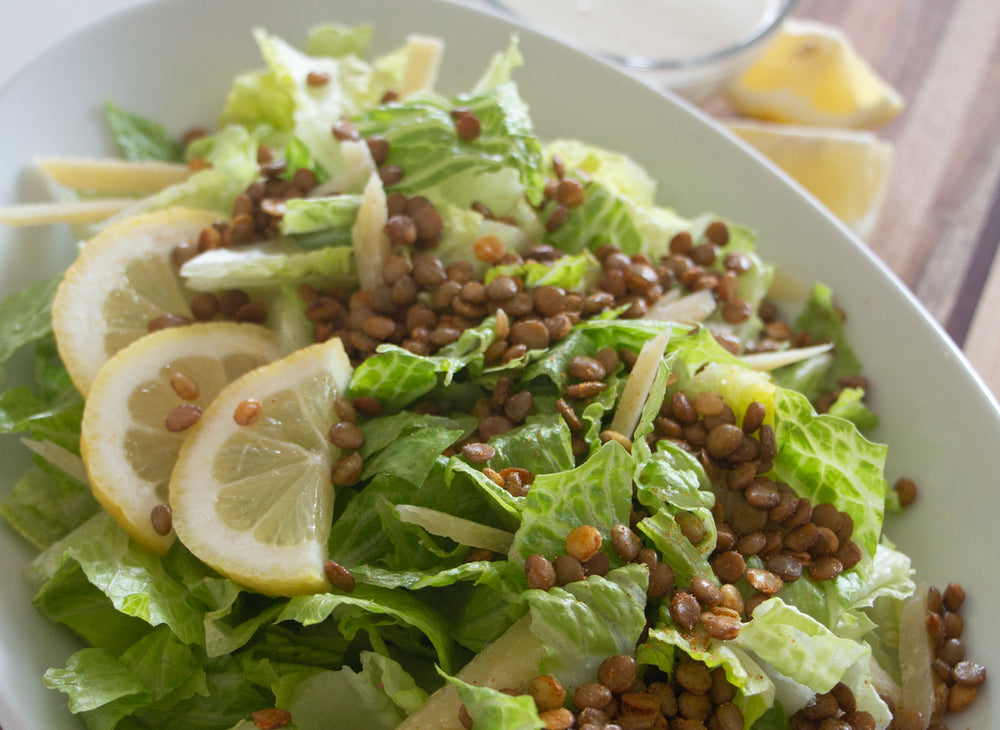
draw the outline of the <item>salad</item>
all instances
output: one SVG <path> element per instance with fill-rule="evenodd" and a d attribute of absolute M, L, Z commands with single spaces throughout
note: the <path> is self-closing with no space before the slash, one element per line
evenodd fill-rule
<path fill-rule="evenodd" d="M 887 448 L 864 437 L 877 421 L 832 292 L 819 282 L 792 315 L 772 300 L 780 275 L 756 254 L 754 232 L 712 213 L 687 219 L 656 202 L 656 184 L 637 161 L 577 139 L 538 140 L 514 79 L 522 60 L 515 37 L 467 93 L 448 97 L 433 89 L 443 47 L 432 38 L 411 37 L 396 51 L 370 59 L 371 26 L 313 28 L 302 50 L 261 29 L 254 34 L 265 65 L 235 78 L 214 129 L 193 130 L 178 142 L 156 124 L 108 101 L 105 112 L 126 161 L 48 161 L 43 165 L 71 197 L 59 214 L 103 218 L 80 225 L 81 253 L 66 273 L 0 303 L 0 353 L 34 349 L 34 383 L 9 387 L 0 397 L 0 429 L 25 435 L 35 463 L 0 505 L 5 521 L 40 551 L 28 571 L 38 612 L 78 634 L 85 646 L 42 678 L 90 728 L 438 728 L 869 728 L 937 726 L 973 702 L 987 670 L 964 655 L 961 586 L 927 587 L 882 530 L 884 515 L 913 501 L 915 484 L 884 477 Z"/>

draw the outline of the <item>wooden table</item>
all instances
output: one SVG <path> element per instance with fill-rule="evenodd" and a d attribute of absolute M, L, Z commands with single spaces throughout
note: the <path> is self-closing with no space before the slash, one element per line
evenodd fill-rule
<path fill-rule="evenodd" d="M 878 134 L 895 145 L 896 155 L 889 191 L 878 225 L 868 242 L 874 252 L 906 283 L 968 357 L 995 395 L 1000 395 L 1000 259 L 995 256 L 1000 239 L 1000 1 L 981 0 L 801 0 L 793 15 L 825 22 L 842 29 L 872 66 L 903 95 L 907 107 Z"/>

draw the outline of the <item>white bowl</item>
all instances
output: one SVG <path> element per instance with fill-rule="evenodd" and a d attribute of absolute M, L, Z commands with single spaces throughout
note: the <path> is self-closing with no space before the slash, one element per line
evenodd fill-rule
<path fill-rule="evenodd" d="M 956 580 L 967 589 L 967 642 L 970 658 L 986 664 L 1000 656 L 1000 632 L 993 631 L 995 605 L 1000 598 L 1000 573 L 993 565 L 1000 551 L 996 522 L 1000 501 L 994 465 L 1000 438 L 1000 412 L 995 401 L 955 347 L 914 298 L 864 246 L 791 181 L 691 107 L 625 76 L 610 66 L 526 29 L 519 29 L 526 66 L 515 76 L 542 137 L 573 136 L 630 153 L 661 181 L 660 199 L 685 215 L 711 211 L 759 230 L 760 252 L 799 280 L 830 283 L 848 316 L 848 333 L 873 385 L 872 402 L 882 416 L 875 437 L 890 444 L 888 478 L 909 475 L 921 486 L 920 500 L 903 517 L 889 519 L 887 533 L 912 559 L 922 578 L 937 586 Z M 45 192 L 30 169 L 34 156 L 112 153 L 100 110 L 105 98 L 158 119 L 176 132 L 213 121 L 233 75 L 261 65 L 249 29 L 259 24 L 291 40 L 299 40 L 310 25 L 328 21 L 376 23 L 376 51 L 396 46 L 410 32 L 438 35 L 448 42 L 439 88 L 457 92 L 469 88 L 493 53 L 506 46 L 514 24 L 443 0 L 370 0 L 364 3 L 333 0 L 177 0 L 143 6 L 108 19 L 68 39 L 28 67 L 0 95 L 0 204 L 44 198 Z M 65 696 L 45 689 L 39 679 L 48 666 L 61 666 L 77 645 L 71 634 L 37 616 L 20 574 L 33 552 L 4 525 L 0 532 L 0 724 L 6 730 L 57 730 L 83 726 L 65 710 Z M 65 226 L 0 231 L 0 294 L 6 295 L 65 266 L 72 259 L 74 244 Z M 1000 728 L 996 681 L 987 683 L 970 712 L 951 719 L 952 727 Z M 13 437 L 2 437 L 0 495 L 6 495 L 29 460 Z M 15 378 L 28 372 L 27 358 L 20 358 L 11 370 Z"/>

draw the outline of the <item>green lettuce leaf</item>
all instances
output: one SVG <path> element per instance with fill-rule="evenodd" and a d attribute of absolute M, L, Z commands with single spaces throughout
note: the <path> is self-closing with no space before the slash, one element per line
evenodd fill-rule
<path fill-rule="evenodd" d="M 682 653 L 706 664 L 709 668 L 722 667 L 729 682 L 739 690 L 734 702 L 743 712 L 746 727 L 758 727 L 754 723 L 774 703 L 775 687 L 759 664 L 745 651 L 733 642 L 714 639 L 704 634 L 702 628 L 696 628 L 694 632 L 678 631 L 672 624 L 667 607 L 662 606 L 655 626 L 650 629 L 647 640 L 638 646 L 636 656 L 640 663 L 655 666 L 671 674 Z"/>
<path fill-rule="evenodd" d="M 529 289 L 544 286 L 556 286 L 571 290 L 582 289 L 587 276 L 596 273 L 600 265 L 593 256 L 587 253 L 563 256 L 551 263 L 544 263 L 530 260 L 517 264 L 498 265 L 490 268 L 484 275 L 484 283 L 488 284 L 499 276 L 520 277 L 525 287 Z"/>
<path fill-rule="evenodd" d="M 39 614 L 51 621 L 63 624 L 95 648 L 106 650 L 117 656 L 152 630 L 149 624 L 142 620 L 119 612 L 105 595 L 89 581 L 78 564 L 70 562 L 61 566 L 51 578 L 41 586 L 32 602 Z"/>
<path fill-rule="evenodd" d="M 852 538 L 871 556 L 875 554 L 881 532 L 887 484 L 884 474 L 887 447 L 866 440 L 849 421 L 829 415 L 817 415 L 805 397 L 793 391 L 778 389 L 774 396 L 776 440 L 780 448 L 774 462 L 774 471 L 779 479 L 786 482 L 801 496 L 809 498 L 813 504 L 828 502 L 851 515 L 855 526 Z"/>
<path fill-rule="evenodd" d="M 274 686 L 277 706 L 288 709 L 298 730 L 323 730 L 330 727 L 331 718 L 343 716 L 345 708 L 350 708 L 350 722 L 366 728 L 392 730 L 426 701 L 427 695 L 399 663 L 387 657 L 367 651 L 360 655 L 361 670 L 357 671 L 349 667 L 334 671 L 308 672 L 286 675 L 277 681 Z"/>
<path fill-rule="evenodd" d="M 484 474 L 482 469 L 469 464 L 459 457 L 455 457 L 448 461 L 445 474 L 445 478 L 450 487 L 455 480 L 465 481 L 486 496 L 493 507 L 501 526 L 507 529 L 515 530 L 520 521 L 523 497 L 516 497 Z M 492 441 L 500 438 L 495 437 Z"/>
<path fill-rule="evenodd" d="M 170 573 L 167 563 L 159 556 L 132 542 L 111 516 L 102 511 L 39 556 L 32 566 L 43 579 L 53 578 L 64 564 L 76 562 L 91 583 L 105 593 L 117 610 L 126 615 L 138 618 L 153 626 L 166 624 L 184 643 L 204 645 L 203 611 L 191 603 L 188 587 Z"/>
<path fill-rule="evenodd" d="M 144 212 L 177 207 L 199 208 L 218 212 L 222 216 L 231 216 L 234 201 L 258 176 L 257 150 L 260 143 L 260 138 L 237 126 L 230 126 L 211 136 L 198 140 L 189 147 L 189 154 L 204 158 L 210 166 L 194 173 L 185 180 L 139 200 L 111 219 L 120 220 Z"/>
<path fill-rule="evenodd" d="M 584 202 L 570 211 L 566 222 L 554 230 L 547 232 L 543 241 L 568 253 L 577 253 L 587 250 L 594 251 L 604 245 L 614 245 L 627 254 L 639 253 L 643 238 L 632 217 L 629 204 L 598 182 L 591 180 L 583 185 Z M 551 203 L 542 215 L 546 221 L 556 209 L 556 203 Z"/>
<path fill-rule="evenodd" d="M 422 485 L 445 449 L 473 430 L 477 424 L 471 417 L 458 419 L 429 416 L 406 411 L 397 414 L 369 421 L 362 426 L 365 437 L 365 444 L 359 452 L 364 462 L 363 479 L 369 479 L 377 473 L 396 477 L 417 486 Z"/>
<path fill-rule="evenodd" d="M 556 157 L 560 159 L 567 170 L 580 170 L 590 178 L 598 180 L 613 194 L 632 201 L 637 206 L 649 207 L 653 206 L 656 194 L 657 185 L 649 173 L 631 158 L 623 154 L 574 139 L 556 139 L 545 144 L 545 154 L 548 161 Z"/>
<path fill-rule="evenodd" d="M 521 53 L 517 36 L 512 36 L 506 49 L 494 55 L 485 71 L 473 88 L 473 94 L 482 94 L 492 89 L 511 81 L 514 71 L 525 63 Z"/>
<path fill-rule="evenodd" d="M 286 209 L 281 221 L 280 231 L 284 236 L 299 235 L 299 244 L 307 248 L 315 247 L 308 242 L 315 239 L 318 232 L 326 232 L 325 241 L 338 240 L 337 235 L 343 238 L 343 245 L 350 245 L 350 232 L 362 202 L 361 195 L 339 195 L 327 197 L 295 198 L 286 201 Z M 307 238 L 301 234 L 314 234 Z"/>
<path fill-rule="evenodd" d="M 44 676 L 47 687 L 69 693 L 69 708 L 71 712 L 77 713 L 95 709 L 126 698 L 131 706 L 122 708 L 116 720 L 129 714 L 138 707 L 149 702 L 150 694 L 139 678 L 132 673 L 126 665 L 113 655 L 101 649 L 89 648 L 80 651 L 71 656 L 64 669 L 49 669 Z"/>
<path fill-rule="evenodd" d="M 467 367 L 482 366 L 483 354 L 496 337 L 496 316 L 486 318 L 479 326 L 465 331 L 457 341 L 440 349 L 436 355 L 427 357 L 414 354 L 403 348 L 391 345 L 381 345 L 376 354 L 360 363 L 354 372 L 349 389 L 350 397 L 369 396 L 377 398 L 388 410 L 395 410 L 405 406 L 432 391 L 439 385 L 447 386 L 459 371 Z"/>
<path fill-rule="evenodd" d="M 290 240 L 286 239 L 278 242 L 258 244 L 236 248 L 219 248 L 206 251 L 186 262 L 180 271 L 186 285 L 196 291 L 221 291 L 235 288 L 258 289 L 305 283 L 329 286 L 333 282 L 347 283 L 355 281 L 353 250 L 350 246 L 329 247 L 306 251 Z"/>
<path fill-rule="evenodd" d="M 743 625 L 735 644 L 748 651 L 762 662 L 766 670 L 773 670 L 770 675 L 778 690 L 777 698 L 790 713 L 810 701 L 815 694 L 828 692 L 839 682 L 844 682 L 854 691 L 858 709 L 872 713 L 879 727 L 887 726 L 892 716 L 875 689 L 869 669 L 871 649 L 864 643 L 838 637 L 818 622 L 776 597 L 772 597 L 756 609 L 752 620 Z"/>
<path fill-rule="evenodd" d="M 564 420 L 559 414 L 549 413 L 529 416 L 524 424 L 504 433 L 492 437 L 488 443 L 496 449 L 496 454 L 489 462 L 490 467 L 497 471 L 510 467 L 518 467 L 527 469 L 535 475 L 550 474 L 571 469 L 575 466 L 571 443 L 571 434 Z M 539 448 L 538 444 L 545 444 L 545 448 Z"/>
<path fill-rule="evenodd" d="M 818 621 L 839 636 L 854 640 L 869 640 L 871 632 L 880 628 L 872 619 L 872 609 L 877 603 L 888 601 L 900 606 L 914 591 L 913 571 L 908 557 L 880 543 L 873 559 L 867 556 L 854 568 L 843 573 L 831 582 L 817 583 L 805 579 L 785 584 L 777 595 L 783 600 Z"/>
<path fill-rule="evenodd" d="M 104 105 L 105 117 L 122 156 L 128 161 L 150 161 L 181 162 L 184 157 L 181 143 L 167 132 L 161 124 L 150 119 L 127 111 L 109 100 L 105 100 Z"/>
<path fill-rule="evenodd" d="M 869 431 L 878 425 L 878 415 L 867 406 L 863 401 L 865 393 L 862 388 L 845 388 L 827 411 L 828 415 L 840 417 L 850 421 L 861 431 Z"/>
<path fill-rule="evenodd" d="M 164 730 L 193 730 L 234 727 L 254 711 L 274 706 L 274 696 L 268 688 L 254 681 L 234 657 L 209 662 L 205 667 L 205 691 L 196 693 L 165 708 L 151 706 L 139 708 L 134 714 L 136 725 L 140 727 L 155 727 Z M 85 716 L 86 721 L 91 724 L 91 716 Z"/>
<path fill-rule="evenodd" d="M 84 649 L 71 656 L 65 669 L 48 669 L 44 679 L 47 686 L 69 694 L 69 709 L 75 713 L 84 713 L 89 727 L 115 727 L 118 721 L 142 708 L 165 709 L 191 697 L 209 693 L 203 656 L 179 640 L 166 627 L 146 634 L 118 657 L 102 649 Z"/>
<path fill-rule="evenodd" d="M 338 24 L 325 24 L 310 28 L 304 51 L 311 56 L 329 56 L 335 58 L 348 55 L 352 55 L 363 58 L 367 55 L 374 33 L 374 25 L 366 23 L 353 26 Z"/>
<path fill-rule="evenodd" d="M 6 362 L 17 350 L 26 345 L 40 340 L 51 333 L 51 307 L 56 289 L 63 276 L 59 275 L 38 282 L 21 291 L 5 297 L 0 303 L 0 365 Z"/>
<path fill-rule="evenodd" d="M 816 284 L 805 307 L 795 321 L 795 328 L 808 333 L 813 342 L 832 342 L 834 345 L 832 362 L 820 385 L 821 391 L 832 391 L 836 389 L 840 378 L 860 373 L 861 365 L 847 340 L 844 324 L 844 317 L 834 304 L 832 289 L 821 284 Z"/>
<path fill-rule="evenodd" d="M 21 535 L 40 550 L 44 550 L 73 531 L 100 510 L 100 506 L 93 497 L 90 487 L 67 475 L 39 457 L 34 457 L 35 468 L 30 469 L 14 485 L 13 489 L 0 504 L 0 515 Z"/>
<path fill-rule="evenodd" d="M 554 675 L 565 687 L 574 687 L 593 680 L 599 666 L 607 657 L 618 654 L 632 654 L 645 624 L 646 589 L 648 582 L 648 571 L 642 565 L 630 565 L 610 571 L 605 577 L 594 576 L 545 591 L 530 589 L 523 594 L 529 605 L 532 618 L 531 629 L 545 647 L 547 656 L 541 663 L 541 671 Z"/>
<path fill-rule="evenodd" d="M 359 585 L 351 594 L 325 594 L 293 597 L 278 617 L 277 621 L 294 621 L 306 626 L 322 622 L 332 616 L 336 620 L 340 614 L 351 615 L 353 609 L 361 609 L 368 614 L 390 618 L 393 623 L 415 629 L 425 637 L 433 647 L 440 666 L 449 672 L 452 665 L 452 643 L 449 626 L 440 613 L 407 592 L 385 589 L 369 585 Z"/>
<path fill-rule="evenodd" d="M 648 537 L 661 556 L 661 560 L 669 564 L 674 571 L 678 585 L 688 585 L 694 576 L 715 577 L 708 562 L 708 557 L 714 546 L 716 535 L 714 529 L 710 530 L 699 544 L 692 544 L 683 533 L 673 514 L 668 510 L 661 510 L 637 522 L 637 529 Z M 704 519 L 700 509 L 692 511 Z"/>
<path fill-rule="evenodd" d="M 641 467 L 637 482 L 639 500 L 643 505 L 657 510 L 666 505 L 682 510 L 711 509 L 716 501 L 703 466 L 694 455 L 678 447 L 670 441 L 658 443 L 657 449 Z"/>
<path fill-rule="evenodd" d="M 374 73 L 371 65 L 353 53 L 318 54 L 310 55 L 298 50 L 284 40 L 261 29 L 257 29 L 252 33 L 268 69 L 243 74 L 237 77 L 230 91 L 220 119 L 220 125 L 239 124 L 250 129 L 265 127 L 282 132 L 290 132 L 303 117 L 330 120 L 352 115 L 377 104 L 388 87 Z M 332 48 L 333 40 L 331 32 L 325 32 L 314 37 L 313 50 L 325 45 L 331 50 L 345 50 L 342 44 L 339 49 Z M 310 72 L 327 73 L 329 81 L 320 87 L 310 87 L 306 80 Z"/>
<path fill-rule="evenodd" d="M 539 716 L 534 701 L 530 695 L 512 696 L 487 687 L 481 687 L 466 683 L 456 678 L 445 675 L 448 682 L 455 686 L 463 703 L 473 721 L 475 727 L 487 730 L 536 730 L 545 726 Z"/>
<path fill-rule="evenodd" d="M 489 192 L 491 186 L 483 187 L 479 178 L 504 171 L 514 172 L 521 193 L 534 202 L 540 201 L 544 182 L 541 170 L 541 151 L 533 133 L 527 109 L 513 84 L 508 82 L 479 95 L 448 100 L 429 96 L 371 110 L 356 120 L 362 135 L 382 134 L 389 142 L 390 150 L 387 164 L 400 166 L 407 174 L 390 189 L 410 195 L 422 194 L 434 201 L 443 199 L 465 208 L 477 199 L 498 214 L 507 214 L 502 200 L 497 200 Z M 480 119 L 481 133 L 476 139 L 468 142 L 459 140 L 450 112 L 456 106 L 466 107 Z"/>
<path fill-rule="evenodd" d="M 571 530 L 582 525 L 589 525 L 597 528 L 606 539 L 605 546 L 610 545 L 610 531 L 614 526 L 628 523 L 631 500 L 633 463 L 631 457 L 619 443 L 610 441 L 578 467 L 567 471 L 537 475 L 525 500 L 521 525 L 517 532 L 509 554 L 512 560 L 522 561 L 532 554 L 542 554 L 552 559 L 565 552 L 565 538 Z M 604 547 L 612 561 L 621 561 L 612 548 Z"/>
<path fill-rule="evenodd" d="M 28 433 L 35 441 L 50 441 L 74 453 L 79 454 L 79 438 L 83 409 L 83 401 L 76 389 L 68 389 L 53 401 L 48 402 L 39 398 L 28 386 L 20 386 L 11 389 L 0 395 L 0 433 Z"/>

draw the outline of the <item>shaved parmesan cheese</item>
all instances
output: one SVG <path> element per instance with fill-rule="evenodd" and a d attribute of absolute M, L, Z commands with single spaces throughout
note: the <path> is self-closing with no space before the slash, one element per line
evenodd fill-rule
<path fill-rule="evenodd" d="M 331 178 L 316 188 L 310 193 L 310 197 L 324 197 L 329 195 L 340 194 L 350 191 L 360 189 L 377 169 L 367 144 L 364 140 L 345 140 L 340 143 L 340 150 L 345 166 Z"/>
<path fill-rule="evenodd" d="M 23 204 L 0 207 L 0 224 L 11 226 L 30 226 L 60 223 L 93 223 L 102 221 L 125 210 L 130 205 L 136 201 L 130 198 L 106 198 L 96 200 L 38 203 Z"/>
<path fill-rule="evenodd" d="M 421 35 L 413 34 L 408 37 L 406 42 L 407 62 L 405 69 L 400 92 L 403 97 L 419 92 L 432 91 L 437 80 L 441 59 L 443 55 L 444 45 L 440 39 Z"/>
<path fill-rule="evenodd" d="M 744 355 L 740 358 L 746 365 L 755 370 L 762 371 L 767 371 L 805 360 L 833 349 L 832 342 L 808 347 L 784 349 L 771 352 L 763 352 Z"/>
<path fill-rule="evenodd" d="M 385 192 L 378 173 L 372 173 L 364 190 L 363 201 L 352 229 L 352 243 L 361 289 L 373 289 L 381 283 L 383 266 L 390 253 L 390 242 L 384 230 L 388 219 L 388 210 Z"/>
<path fill-rule="evenodd" d="M 775 272 L 768 290 L 767 296 L 774 299 L 792 301 L 804 301 L 809 298 L 810 287 L 798 278 L 795 278 L 778 268 Z"/>
<path fill-rule="evenodd" d="M 696 324 L 702 322 L 715 311 L 717 305 L 714 296 L 710 290 L 704 289 L 682 297 L 664 295 L 653 304 L 646 313 L 645 318 L 663 321 L 672 321 L 684 324 Z"/>
<path fill-rule="evenodd" d="M 923 721 L 922 727 L 926 728 L 931 723 L 934 707 L 934 685 L 931 666 L 934 656 L 926 627 L 928 586 L 920 586 L 904 605 L 900 616 L 899 629 L 899 651 L 901 678 L 901 703 L 903 707 L 919 712 Z"/>
<path fill-rule="evenodd" d="M 72 158 L 43 158 L 36 161 L 39 167 L 57 183 L 70 189 L 104 193 L 125 193 L 148 194 L 185 180 L 193 172 L 187 165 L 154 161 L 136 162 L 108 158 L 96 159 Z"/>
<path fill-rule="evenodd" d="M 625 385 L 611 424 L 610 429 L 631 438 L 640 417 L 641 411 L 657 373 L 659 364 L 662 360 L 670 337 L 669 329 L 644 343 Z"/>
<path fill-rule="evenodd" d="M 435 510 L 413 505 L 401 504 L 396 506 L 400 519 L 404 522 L 418 525 L 433 534 L 449 538 L 464 546 L 488 549 L 498 553 L 506 553 L 509 549 L 514 537 L 512 533 Z"/>

